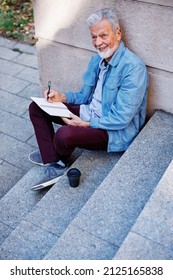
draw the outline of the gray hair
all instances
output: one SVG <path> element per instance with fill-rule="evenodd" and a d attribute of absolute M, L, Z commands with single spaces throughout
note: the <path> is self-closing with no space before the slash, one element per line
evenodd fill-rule
<path fill-rule="evenodd" d="M 102 9 L 90 15 L 88 19 L 87 18 L 87 23 L 89 27 L 89 28 L 94 25 L 95 25 L 101 21 L 105 19 L 107 19 L 112 26 L 112 27 L 114 31 L 118 28 L 120 27 L 119 22 L 119 20 L 116 11 L 111 9 L 105 8 L 106 9 Z"/>

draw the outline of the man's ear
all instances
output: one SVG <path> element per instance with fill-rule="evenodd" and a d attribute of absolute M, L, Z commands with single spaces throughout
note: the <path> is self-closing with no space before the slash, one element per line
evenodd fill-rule
<path fill-rule="evenodd" d="M 121 41 L 122 33 L 122 32 L 121 28 L 117 28 L 116 33 L 118 42 L 119 41 Z"/>

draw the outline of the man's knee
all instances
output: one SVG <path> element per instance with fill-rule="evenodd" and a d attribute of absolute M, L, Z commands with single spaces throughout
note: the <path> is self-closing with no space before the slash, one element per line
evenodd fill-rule
<path fill-rule="evenodd" d="M 39 118 L 45 113 L 40 108 L 35 102 L 31 102 L 31 104 L 29 106 L 29 112 L 30 118 L 31 120 L 35 118 Z"/>
<path fill-rule="evenodd" d="M 30 117 L 36 113 L 34 112 L 36 112 L 38 107 L 35 102 L 31 102 L 29 106 L 29 111 Z"/>
<path fill-rule="evenodd" d="M 74 130 L 74 127 L 66 126 L 61 126 L 57 131 L 54 138 L 54 144 L 57 145 L 62 145 L 68 147 L 74 142 L 74 138 L 76 137 L 76 134 Z"/>

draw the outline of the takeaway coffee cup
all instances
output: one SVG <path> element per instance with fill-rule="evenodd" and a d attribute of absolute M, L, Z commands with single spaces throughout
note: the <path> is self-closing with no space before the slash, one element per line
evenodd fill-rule
<path fill-rule="evenodd" d="M 78 186 L 79 185 L 81 173 L 80 170 L 79 170 L 76 168 L 71 168 L 67 173 L 67 178 L 68 176 L 70 186 L 74 188 Z"/>

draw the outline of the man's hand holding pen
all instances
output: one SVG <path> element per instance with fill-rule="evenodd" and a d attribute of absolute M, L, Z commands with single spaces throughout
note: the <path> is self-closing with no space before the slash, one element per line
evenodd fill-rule
<path fill-rule="evenodd" d="M 66 97 L 64 93 L 61 93 L 57 91 L 50 89 L 51 84 L 50 80 L 48 83 L 48 91 L 47 89 L 44 93 L 44 96 L 47 101 L 52 103 L 55 102 L 66 102 Z"/>
<path fill-rule="evenodd" d="M 44 95 L 45 99 L 49 102 L 62 102 L 61 93 L 58 92 L 54 90 L 50 90 L 48 94 L 48 92 L 47 89 L 44 93 Z"/>
<path fill-rule="evenodd" d="M 50 89 L 51 85 L 51 81 L 48 81 L 48 88 L 47 97 L 47 101 L 49 99 Z"/>

